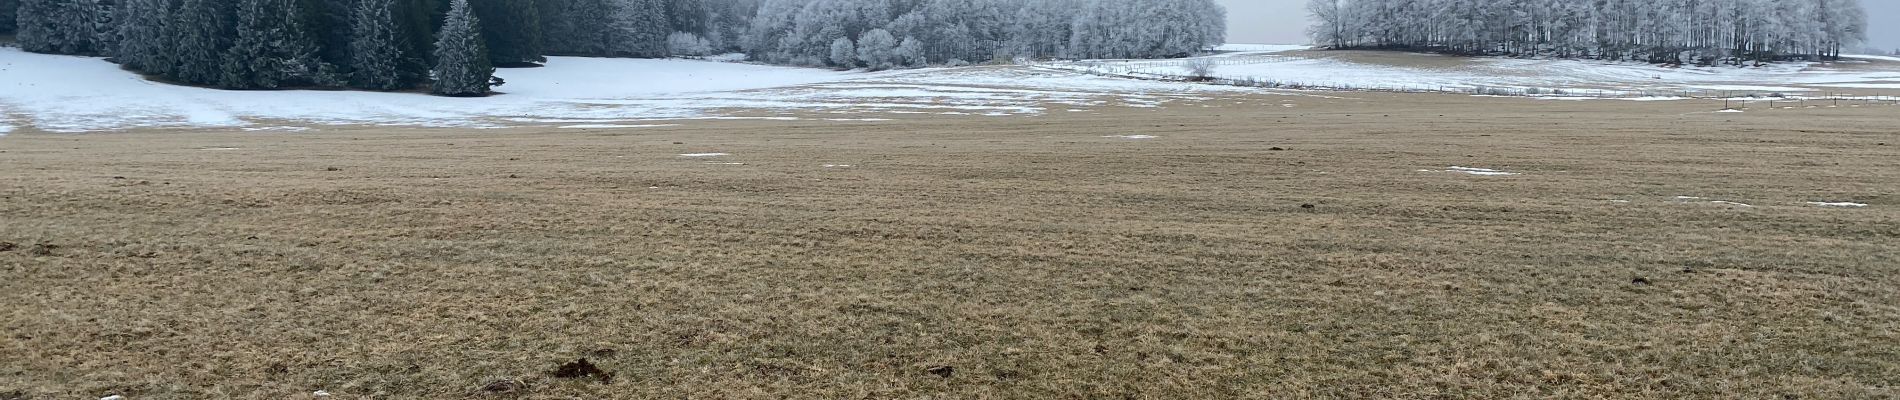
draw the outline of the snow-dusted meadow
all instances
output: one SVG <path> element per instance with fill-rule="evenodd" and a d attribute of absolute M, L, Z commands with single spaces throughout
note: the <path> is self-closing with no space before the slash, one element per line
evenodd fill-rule
<path fill-rule="evenodd" d="M 1193 63 L 1212 63 L 1214 77 L 1311 87 L 1467 91 L 1476 88 L 1499 88 L 1540 93 L 1577 95 L 1696 91 L 1776 92 L 1797 95 L 1900 88 L 1900 58 L 1866 56 L 1830 64 L 1783 63 L 1761 68 L 1715 67 L 1665 67 L 1646 64 L 1542 59 L 1466 58 L 1404 53 L 1353 54 L 1305 50 L 1307 46 L 1234 44 L 1219 47 L 1219 53 L 1188 60 L 1109 60 L 868 72 L 770 66 L 721 60 L 660 60 L 555 57 L 543 68 L 501 70 L 498 75 L 508 80 L 496 97 L 452 98 L 420 94 L 343 91 L 230 91 L 155 83 L 98 58 L 34 54 L 0 47 L 0 135 L 26 127 L 55 132 L 103 131 L 148 127 L 228 127 L 256 131 L 286 131 L 324 125 L 501 127 L 527 125 L 578 128 L 637 128 L 669 125 L 692 119 L 750 119 L 795 120 L 805 118 L 839 121 L 875 121 L 911 115 L 1034 116 L 1056 107 L 1077 111 L 1110 106 L 1147 107 L 1204 100 L 1219 94 L 1280 93 L 1266 89 L 1141 79 L 1186 74 Z"/>
<path fill-rule="evenodd" d="M 1295 87 L 1453 92 L 1492 88 L 1547 94 L 1560 91 L 1581 96 L 1598 95 L 1624 97 L 1654 93 L 1717 92 L 1778 92 L 1793 95 L 1808 93 L 1850 91 L 1854 89 L 1900 89 L 1900 58 L 1875 56 L 1849 56 L 1849 60 L 1833 63 L 1779 63 L 1761 67 L 1669 67 L 1646 63 L 1556 59 L 1476 58 L 1400 52 L 1342 52 L 1306 51 L 1304 46 L 1228 45 L 1218 48 L 1226 53 L 1199 58 L 1214 65 L 1212 77 L 1230 80 L 1253 81 Z M 1047 68 L 1136 77 L 1190 76 L 1195 59 L 1183 60 L 1108 60 L 1040 64 Z"/>
<path fill-rule="evenodd" d="M 497 73 L 509 83 L 497 89 L 503 94 L 484 98 L 448 98 L 421 94 L 342 91 L 231 91 L 172 85 L 150 81 L 98 58 L 36 54 L 0 47 L 0 134 L 26 125 L 53 132 L 97 131 L 147 127 L 243 127 L 262 130 L 282 125 L 373 124 L 377 125 L 495 127 L 517 125 L 595 127 L 657 124 L 648 121 L 745 118 L 798 119 L 780 115 L 800 112 L 1012 116 L 1041 114 L 1051 104 L 1082 107 L 1122 104 L 1151 105 L 1202 98 L 1208 93 L 1243 91 L 1239 88 L 1109 78 L 1069 72 L 1007 67 L 974 67 L 875 72 L 850 72 L 713 61 L 553 57 L 545 68 L 505 69 Z"/>

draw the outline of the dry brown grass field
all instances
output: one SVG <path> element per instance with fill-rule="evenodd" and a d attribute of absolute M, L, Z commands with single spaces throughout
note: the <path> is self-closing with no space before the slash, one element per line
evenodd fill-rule
<path fill-rule="evenodd" d="M 322 389 L 333 399 L 850 399 L 1577 398 L 1880 399 L 1900 395 L 1900 107 L 1873 106 L 1714 113 L 1720 102 L 1537 101 L 1438 95 L 1339 94 L 1337 98 L 1263 95 L 1219 98 L 1200 103 L 1002 118 L 901 116 L 890 122 L 711 121 L 656 128 L 607 130 L 528 128 L 484 130 L 325 127 L 318 132 L 142 131 L 89 134 L 13 133 L 0 145 L 0 399 L 298 399 Z M 1441 171 L 1453 166 L 1495 168 L 1520 175 L 1483 176 Z M 1866 203 L 1864 208 L 1818 208 L 1811 201 Z"/>

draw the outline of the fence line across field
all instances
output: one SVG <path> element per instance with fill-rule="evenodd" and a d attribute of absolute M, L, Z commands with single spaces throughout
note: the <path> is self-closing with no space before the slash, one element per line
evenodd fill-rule
<path fill-rule="evenodd" d="M 1498 96 L 1530 97 L 1627 99 L 1636 98 L 1674 98 L 1767 101 L 1775 108 L 1819 106 L 1822 101 L 1832 106 L 1877 104 L 1900 105 L 1900 96 L 1863 96 L 1841 93 L 1826 93 L 1818 96 L 1782 91 L 1711 90 L 1643 90 L 1565 89 L 1431 85 L 1390 86 L 1303 82 L 1287 82 L 1249 78 L 1194 77 L 1183 73 L 1199 65 L 1225 66 L 1248 65 L 1304 60 L 1303 58 L 1269 55 L 1242 56 L 1151 61 L 1096 60 L 1076 61 L 1022 61 L 1019 65 L 1049 68 L 1104 76 L 1150 80 L 1192 82 L 1222 85 L 1269 88 L 1409 93 L 1451 93 Z"/>

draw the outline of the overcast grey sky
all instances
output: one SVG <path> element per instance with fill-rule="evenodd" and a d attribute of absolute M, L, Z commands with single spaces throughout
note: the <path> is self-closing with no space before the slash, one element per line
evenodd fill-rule
<path fill-rule="evenodd" d="M 1304 7 L 1308 0 L 1215 0 L 1228 7 L 1230 33 L 1229 42 L 1240 43 L 1299 44 L 1308 43 L 1304 33 L 1308 16 Z M 1900 48 L 1900 0 L 1862 0 L 1871 18 L 1870 42 L 1877 47 L 1888 49 Z"/>

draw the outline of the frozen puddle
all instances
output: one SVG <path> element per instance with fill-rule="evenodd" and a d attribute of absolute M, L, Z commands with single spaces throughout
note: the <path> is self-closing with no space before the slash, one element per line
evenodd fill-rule
<path fill-rule="evenodd" d="M 731 154 L 725 153 L 688 153 L 684 154 L 679 154 L 680 157 L 696 158 L 713 157 L 728 156 Z"/>
<path fill-rule="evenodd" d="M 1509 172 L 1493 169 L 1468 167 L 1452 166 L 1445 170 L 1436 170 L 1422 169 L 1417 172 L 1447 172 L 1462 173 L 1471 175 L 1486 176 L 1509 176 L 1520 175 L 1520 173 Z"/>
<path fill-rule="evenodd" d="M 1158 136 L 1146 135 L 1111 135 L 1102 137 L 1106 138 L 1117 138 L 1134 140 L 1147 139 L 1153 139 L 1158 138 Z"/>
<path fill-rule="evenodd" d="M 621 127 L 678 127 L 678 123 L 652 123 L 652 125 L 614 125 L 614 123 L 581 123 L 581 125 L 567 125 L 560 129 L 621 129 Z"/>
<path fill-rule="evenodd" d="M 1807 202 L 1806 204 L 1819 207 L 1840 208 L 1861 208 L 1868 207 L 1869 204 L 1848 202 Z"/>

